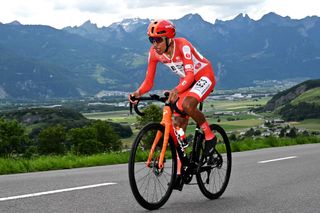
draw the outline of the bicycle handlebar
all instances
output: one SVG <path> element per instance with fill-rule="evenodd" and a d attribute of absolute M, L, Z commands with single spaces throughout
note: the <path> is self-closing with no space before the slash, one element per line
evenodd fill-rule
<path fill-rule="evenodd" d="M 164 96 L 160 96 L 155 94 L 150 94 L 150 96 L 148 97 L 143 97 L 137 98 L 133 96 L 131 96 L 131 100 L 134 101 L 138 100 L 137 104 L 134 104 L 130 102 L 130 114 L 132 114 L 132 109 L 133 107 L 135 111 L 138 115 L 143 116 L 144 116 L 145 113 L 141 112 L 138 107 L 140 101 L 146 101 L 150 100 L 159 101 L 170 105 L 171 109 L 172 109 L 178 113 L 182 115 L 186 115 L 186 113 L 179 110 L 177 106 L 176 107 L 176 103 L 172 104 L 173 103 L 167 103 L 168 98 L 169 96 L 169 92 L 165 92 Z"/>

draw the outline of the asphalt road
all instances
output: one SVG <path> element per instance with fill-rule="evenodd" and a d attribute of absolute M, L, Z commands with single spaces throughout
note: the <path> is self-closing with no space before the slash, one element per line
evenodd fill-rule
<path fill-rule="evenodd" d="M 228 187 L 222 197 L 216 200 L 208 200 L 201 193 L 197 185 L 186 185 L 182 192 L 174 191 L 169 200 L 158 212 L 233 212 L 240 213 L 261 212 L 265 213 L 274 212 L 297 212 L 301 213 L 308 212 L 312 213 L 320 212 L 320 144 L 312 144 L 278 148 L 274 148 L 238 153 L 233 153 L 233 165 L 231 177 Z M 0 212 L 24 212 L 40 213 L 47 212 L 81 212 L 85 213 L 104 212 L 147 212 L 138 205 L 131 192 L 128 180 L 127 164 L 118 165 L 56 171 L 0 176 Z"/>

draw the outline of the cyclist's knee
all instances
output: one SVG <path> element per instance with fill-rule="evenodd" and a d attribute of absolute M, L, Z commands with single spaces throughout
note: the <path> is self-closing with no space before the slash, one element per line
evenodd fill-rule
<path fill-rule="evenodd" d="M 176 127 L 180 127 L 184 129 L 184 131 L 188 123 L 188 118 L 184 118 L 184 117 L 177 116 L 176 118 L 175 116 L 174 122 L 174 126 Z"/>
<path fill-rule="evenodd" d="M 187 113 L 193 111 L 195 108 L 196 110 L 196 108 L 198 104 L 198 100 L 196 98 L 189 96 L 185 98 L 182 104 L 182 106 L 183 110 Z"/>

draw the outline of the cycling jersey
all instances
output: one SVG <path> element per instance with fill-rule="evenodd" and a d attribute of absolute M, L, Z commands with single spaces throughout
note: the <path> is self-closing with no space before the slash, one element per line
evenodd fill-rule
<path fill-rule="evenodd" d="M 151 47 L 149 52 L 148 67 L 146 77 L 144 81 L 141 85 L 138 90 L 140 95 L 144 94 L 150 90 L 153 86 L 157 63 L 160 62 L 169 67 L 171 71 L 177 74 L 180 78 L 180 82 L 176 88 L 179 94 L 184 92 L 191 88 L 195 81 L 198 81 L 201 77 L 206 76 L 211 81 L 212 87 L 215 85 L 215 80 L 213 70 L 209 61 L 205 58 L 192 46 L 190 42 L 183 38 L 173 38 L 173 46 L 174 50 L 171 58 L 168 57 L 165 53 L 160 55 L 156 53 L 155 49 Z"/>

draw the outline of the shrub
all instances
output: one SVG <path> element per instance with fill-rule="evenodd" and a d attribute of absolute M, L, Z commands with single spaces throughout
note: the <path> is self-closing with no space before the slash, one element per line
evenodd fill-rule
<path fill-rule="evenodd" d="M 24 153 L 30 144 L 30 141 L 25 132 L 25 128 L 15 120 L 8 121 L 1 118 L 0 119 L 0 155 L 3 156 L 9 156 L 15 154 L 19 154 Z"/>
<path fill-rule="evenodd" d="M 137 119 L 138 126 L 141 127 L 145 125 L 150 122 L 160 122 L 162 118 L 162 111 L 159 106 L 157 106 L 153 104 L 151 104 L 142 111 L 146 114 L 143 116 L 138 116 Z"/>
<path fill-rule="evenodd" d="M 97 150 L 96 147 L 91 149 L 90 151 L 87 144 L 85 143 L 94 144 L 91 140 L 95 140 L 96 136 L 96 132 L 94 128 L 90 127 L 85 127 L 83 128 L 76 128 L 69 130 L 67 134 L 67 138 L 69 149 L 71 148 L 72 152 L 76 154 L 87 154 L 91 152 L 92 153 L 102 152 L 103 150 L 102 146 L 101 145 L 100 150 Z"/>
<path fill-rule="evenodd" d="M 76 154 L 89 154 L 106 152 L 111 151 L 117 151 L 122 149 L 122 143 L 118 135 L 109 123 L 105 121 L 96 121 L 89 126 L 82 128 L 77 128 L 69 130 L 67 138 L 68 138 L 68 143 L 72 151 Z"/>
<path fill-rule="evenodd" d="M 64 127 L 60 125 L 56 125 L 58 126 L 49 127 L 44 129 L 39 133 L 38 140 L 39 145 L 38 148 L 40 154 L 64 154 L 66 151 L 66 145 L 65 147 L 66 139 L 66 133 Z"/>

